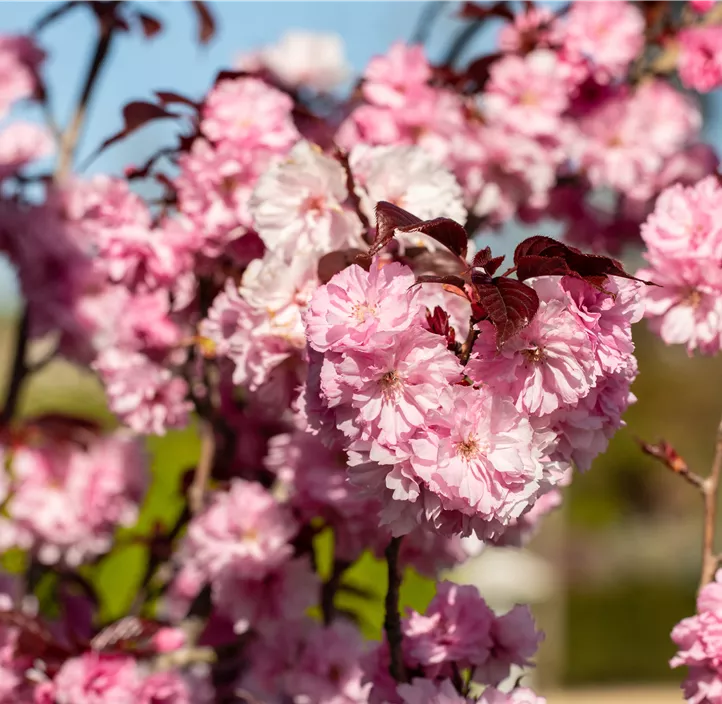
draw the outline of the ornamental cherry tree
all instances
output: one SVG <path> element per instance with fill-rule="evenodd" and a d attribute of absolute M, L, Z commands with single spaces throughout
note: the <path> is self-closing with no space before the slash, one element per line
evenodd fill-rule
<path fill-rule="evenodd" d="M 164 24 L 129 1 L 59 4 L 26 35 L 0 37 L 0 181 L 0 247 L 17 271 L 23 303 L 0 422 L 0 549 L 24 567 L 0 573 L 0 703 L 85 704 L 246 702 L 252 704 L 545 704 L 518 676 L 531 666 L 542 638 L 526 605 L 496 614 L 473 586 L 457 586 L 443 576 L 487 545 L 523 545 L 561 500 L 576 471 L 587 471 L 623 423 L 637 369 L 631 327 L 645 316 L 664 341 L 707 354 L 719 352 L 722 329 L 722 195 L 716 154 L 701 139 L 702 116 L 696 95 L 722 85 L 722 15 L 712 3 L 635 3 L 619 0 L 541 8 L 531 3 L 448 6 L 468 23 L 435 65 L 419 43 L 397 43 L 370 61 L 346 98 L 332 90 L 350 75 L 338 39 L 306 32 L 290 33 L 217 74 L 204 95 L 188 96 L 167 87 L 123 107 L 123 130 L 109 136 L 90 159 L 155 119 L 175 125 L 176 142 L 116 175 L 86 176 L 76 149 L 110 50 L 135 31 L 152 40 Z M 722 620 L 713 529 L 722 444 L 708 480 L 692 473 L 668 444 L 645 447 L 703 492 L 707 516 L 700 611 L 672 632 L 681 650 L 672 663 L 690 666 L 684 692 L 692 704 L 722 703 L 722 650 L 715 635 Z M 57 357 L 95 373 L 117 422 L 112 428 L 67 414 L 21 415 L 18 402 L 29 378 Z M 89 12 L 97 21 L 94 51 L 68 124 L 57 125 L 44 76 L 43 30 L 72 12 Z M 151 481 L 145 438 L 188 427 L 197 430 L 201 455 L 177 488 L 182 508 L 173 522 L 142 532 L 137 519 Z M 387 562 L 382 639 L 365 640 L 357 613 L 341 607 L 348 571 L 367 553 Z M 146 563 L 126 615 L 105 621 L 95 579 L 105 560 L 129 540 L 146 547 Z M 502 257 L 495 232 L 514 219 L 533 224 L 551 218 L 560 224 L 560 239 L 536 234 Z M 426 612 L 399 611 L 399 589 L 407 568 L 438 582 Z M 494 53 L 459 61 L 472 36 L 490 20 L 501 25 Z M 201 43 L 212 40 L 216 22 L 204 2 L 192 2 Z M 649 265 L 632 276 L 614 256 L 644 244 Z M 47 125 L 14 121 L 10 108 L 21 101 L 35 106 Z M 43 359 L 33 354 L 38 340 L 53 350 Z"/>

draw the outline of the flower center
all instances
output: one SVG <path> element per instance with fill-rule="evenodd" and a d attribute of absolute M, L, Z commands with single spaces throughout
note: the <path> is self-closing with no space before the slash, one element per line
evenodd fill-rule
<path fill-rule="evenodd" d="M 391 370 L 383 375 L 379 381 L 383 394 L 386 399 L 390 399 L 395 397 L 402 384 L 402 380 L 401 379 L 395 370 Z"/>
<path fill-rule="evenodd" d="M 477 436 L 471 434 L 465 440 L 457 444 L 457 452 L 464 460 L 469 461 L 478 457 L 481 453 L 481 447 Z"/>
<path fill-rule="evenodd" d="M 374 316 L 376 313 L 376 307 L 372 306 L 367 303 L 358 303 L 353 305 L 353 316 L 360 322 L 365 322 L 367 316 Z"/>
<path fill-rule="evenodd" d="M 525 349 L 520 352 L 526 359 L 528 361 L 532 363 L 538 363 L 544 361 L 545 355 L 541 347 L 535 347 L 533 348 Z"/>
<path fill-rule="evenodd" d="M 303 213 L 317 215 L 326 209 L 326 201 L 324 195 L 315 195 L 307 197 L 303 204 Z"/>
<path fill-rule="evenodd" d="M 696 290 L 692 290 L 687 293 L 687 295 L 682 299 L 681 303 L 690 307 L 694 309 L 698 308 L 702 301 L 702 295 L 700 291 Z"/>

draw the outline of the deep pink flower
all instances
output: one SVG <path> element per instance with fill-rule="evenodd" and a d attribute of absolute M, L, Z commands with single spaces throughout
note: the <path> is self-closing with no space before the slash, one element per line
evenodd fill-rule
<path fill-rule="evenodd" d="M 422 666 L 427 676 L 451 676 L 450 664 L 455 663 L 460 669 L 473 668 L 488 661 L 492 644 L 490 632 L 495 616 L 474 586 L 462 586 L 446 581 L 437 585 L 437 590 L 424 615 L 412 611 L 404 621 L 402 628 L 404 637 L 408 641 L 405 645 L 406 658 L 409 662 Z"/>
<path fill-rule="evenodd" d="M 543 697 L 538 696 L 531 690 L 527 688 L 516 688 L 509 693 L 505 693 L 491 687 L 484 690 L 477 704 L 546 704 L 547 700 Z"/>
<path fill-rule="evenodd" d="M 530 324 L 498 348 L 494 328 L 489 322 L 483 322 L 478 325 L 480 334 L 475 344 L 473 357 L 467 366 L 467 372 L 475 381 L 485 384 L 495 393 L 510 399 L 520 411 L 536 415 L 545 415 L 565 405 L 574 404 L 588 393 L 595 381 L 594 349 L 583 326 L 562 301 L 552 300 L 542 303 L 538 312 Z"/>
<path fill-rule="evenodd" d="M 680 51 L 678 65 L 679 76 L 683 84 L 688 88 L 704 93 L 709 92 L 722 85 L 722 28 L 718 25 L 703 26 L 687 28 L 679 33 Z"/>
<path fill-rule="evenodd" d="M 94 652 L 89 652 L 80 656 L 69 659 L 62 666 L 53 681 L 53 692 L 55 704 L 136 704 L 140 677 L 135 660 L 128 656 L 99 654 Z"/>
<path fill-rule="evenodd" d="M 172 670 L 155 672 L 144 678 L 138 690 L 136 700 L 137 704 L 210 704 L 215 701 L 214 692 L 206 677 L 197 676 L 192 673 L 184 675 Z"/>
<path fill-rule="evenodd" d="M 493 63 L 491 67 L 489 80 L 486 84 L 482 99 L 485 114 L 492 124 L 503 125 L 516 132 L 532 136 L 555 135 L 561 128 L 561 116 L 569 104 L 569 88 L 565 81 L 564 70 L 555 53 L 549 50 L 539 49 L 524 56 L 508 55 Z"/>
<path fill-rule="evenodd" d="M 715 0 L 690 0 L 689 5 L 697 12 L 701 13 L 705 13 L 709 11 L 714 6 Z"/>
<path fill-rule="evenodd" d="M 146 459 L 138 441 L 124 432 L 90 439 L 87 449 L 70 443 L 52 444 L 37 448 L 21 448 L 15 452 L 12 464 L 14 477 L 13 494 L 8 506 L 8 514 L 31 539 L 33 549 L 40 561 L 46 564 L 63 562 L 74 566 L 104 553 L 111 547 L 116 527 L 135 525 L 138 514 L 138 506 L 144 494 L 146 482 Z"/>
<path fill-rule="evenodd" d="M 504 25 L 499 32 L 498 43 L 501 51 L 508 52 L 525 53 L 531 44 L 536 47 L 548 47 L 552 36 L 554 25 L 554 13 L 547 8 L 531 7 L 515 14 L 513 22 Z"/>
<path fill-rule="evenodd" d="M 260 147 L 280 153 L 289 148 L 299 137 L 291 116 L 293 104 L 289 96 L 259 79 L 247 77 L 234 79 L 222 79 L 211 91 L 205 100 L 200 127 L 203 134 L 214 142 L 227 143 L 246 149 L 256 149 Z"/>
<path fill-rule="evenodd" d="M 407 329 L 415 322 L 421 320 L 422 308 L 416 303 L 415 276 L 409 268 L 397 263 L 384 264 L 377 258 L 372 261 L 369 272 L 354 264 L 334 276 L 326 285 L 319 288 L 311 300 L 305 321 L 309 345 L 321 352 L 351 349 L 363 350 L 371 344 L 375 347 L 393 344 L 393 336 Z"/>
<path fill-rule="evenodd" d="M 36 45 L 34 39 L 19 35 L 5 35 L 0 38 L 0 117 L 4 117 L 15 102 L 32 97 L 35 93 L 37 86 L 36 73 L 45 56 L 44 52 Z"/>

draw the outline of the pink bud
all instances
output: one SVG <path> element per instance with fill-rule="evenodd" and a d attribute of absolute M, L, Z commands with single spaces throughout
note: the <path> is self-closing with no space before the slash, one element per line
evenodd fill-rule
<path fill-rule="evenodd" d="M 711 9 L 713 5 L 715 0 L 690 0 L 690 4 L 693 10 L 699 13 L 705 13 Z"/>
<path fill-rule="evenodd" d="M 168 627 L 162 628 L 152 637 L 152 644 L 158 653 L 167 653 L 180 649 L 185 643 L 186 637 L 184 633 L 181 629 Z"/>

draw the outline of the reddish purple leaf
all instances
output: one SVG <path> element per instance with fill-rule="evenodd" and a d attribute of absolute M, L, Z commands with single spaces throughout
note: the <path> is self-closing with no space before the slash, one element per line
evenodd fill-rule
<path fill-rule="evenodd" d="M 320 258 L 318 265 L 318 277 L 322 284 L 326 284 L 338 273 L 353 264 L 357 264 L 367 269 L 369 264 L 369 259 L 365 252 L 356 248 L 350 248 L 351 249 L 333 251 Z"/>
<path fill-rule="evenodd" d="M 131 616 L 121 619 L 107 627 L 95 636 L 91 642 L 91 647 L 97 651 L 138 650 L 162 627 L 158 622 Z"/>
<path fill-rule="evenodd" d="M 18 637 L 15 647 L 17 654 L 32 659 L 44 658 L 60 654 L 67 656 L 66 650 L 56 643 L 52 633 L 37 616 L 32 616 L 17 610 L 0 611 L 0 625 L 14 627 L 18 632 Z"/>
<path fill-rule="evenodd" d="M 170 91 L 155 91 L 155 95 L 163 107 L 172 104 L 181 104 L 186 105 L 195 109 L 199 109 L 199 103 L 181 94 Z"/>
<path fill-rule="evenodd" d="M 151 121 L 167 118 L 175 118 L 177 115 L 166 110 L 161 106 L 151 103 L 143 101 L 134 101 L 128 104 L 123 108 L 124 128 L 117 133 L 104 141 L 92 157 L 95 157 L 100 152 L 115 143 L 128 136 Z"/>
<path fill-rule="evenodd" d="M 493 53 L 477 59 L 469 64 L 465 72 L 465 79 L 467 87 L 467 92 L 474 93 L 483 90 L 490 76 L 491 68 L 496 61 L 500 59 L 503 55 L 502 53 Z"/>
<path fill-rule="evenodd" d="M 456 345 L 454 328 L 451 326 L 448 313 L 437 305 L 432 313 L 427 307 L 426 318 L 429 329 L 432 333 L 445 337 L 448 349 L 453 349 Z"/>
<path fill-rule="evenodd" d="M 158 34 L 162 30 L 163 26 L 161 22 L 156 18 L 150 15 L 141 12 L 138 15 L 145 38 L 151 38 Z"/>
<path fill-rule="evenodd" d="M 518 280 L 502 277 L 481 279 L 480 276 L 473 284 L 485 317 L 495 326 L 497 345 L 500 346 L 532 321 L 539 307 L 539 299 L 534 289 Z"/>
<path fill-rule="evenodd" d="M 466 282 L 461 276 L 451 275 L 422 275 L 416 277 L 416 284 L 435 283 L 456 287 L 465 293 L 465 288 Z"/>
<path fill-rule="evenodd" d="M 515 17 L 513 12 L 506 2 L 502 1 L 489 5 L 479 5 L 475 3 L 466 1 L 462 6 L 459 16 L 460 18 L 480 21 L 484 21 L 493 17 L 500 18 L 513 22 Z"/>
<path fill-rule="evenodd" d="M 503 262 L 505 258 L 504 256 L 492 257 L 491 247 L 487 247 L 484 249 L 479 251 L 475 256 L 473 260 L 472 266 L 476 268 L 483 268 L 488 275 L 493 276 Z"/>
<path fill-rule="evenodd" d="M 376 236 L 369 251 L 369 256 L 373 256 L 379 252 L 393 239 L 396 229 L 407 226 L 413 226 L 424 222 L 420 219 L 407 211 L 391 203 L 384 201 L 379 201 L 375 208 L 377 224 L 376 231 Z"/>
<path fill-rule="evenodd" d="M 576 248 L 568 246 L 549 237 L 535 236 L 525 240 L 517 246 L 514 255 L 514 262 L 517 268 L 517 276 L 521 281 L 535 276 L 568 275 L 583 279 L 598 287 L 603 285 L 608 276 L 616 276 L 650 284 L 651 282 L 643 281 L 627 273 L 624 269 L 622 263 L 610 257 L 599 255 L 585 254 Z"/>
<path fill-rule="evenodd" d="M 207 3 L 200 0 L 193 0 L 192 5 L 196 13 L 198 24 L 198 39 L 201 44 L 206 44 L 214 37 L 216 30 L 216 24 L 213 16 L 208 8 Z"/>

